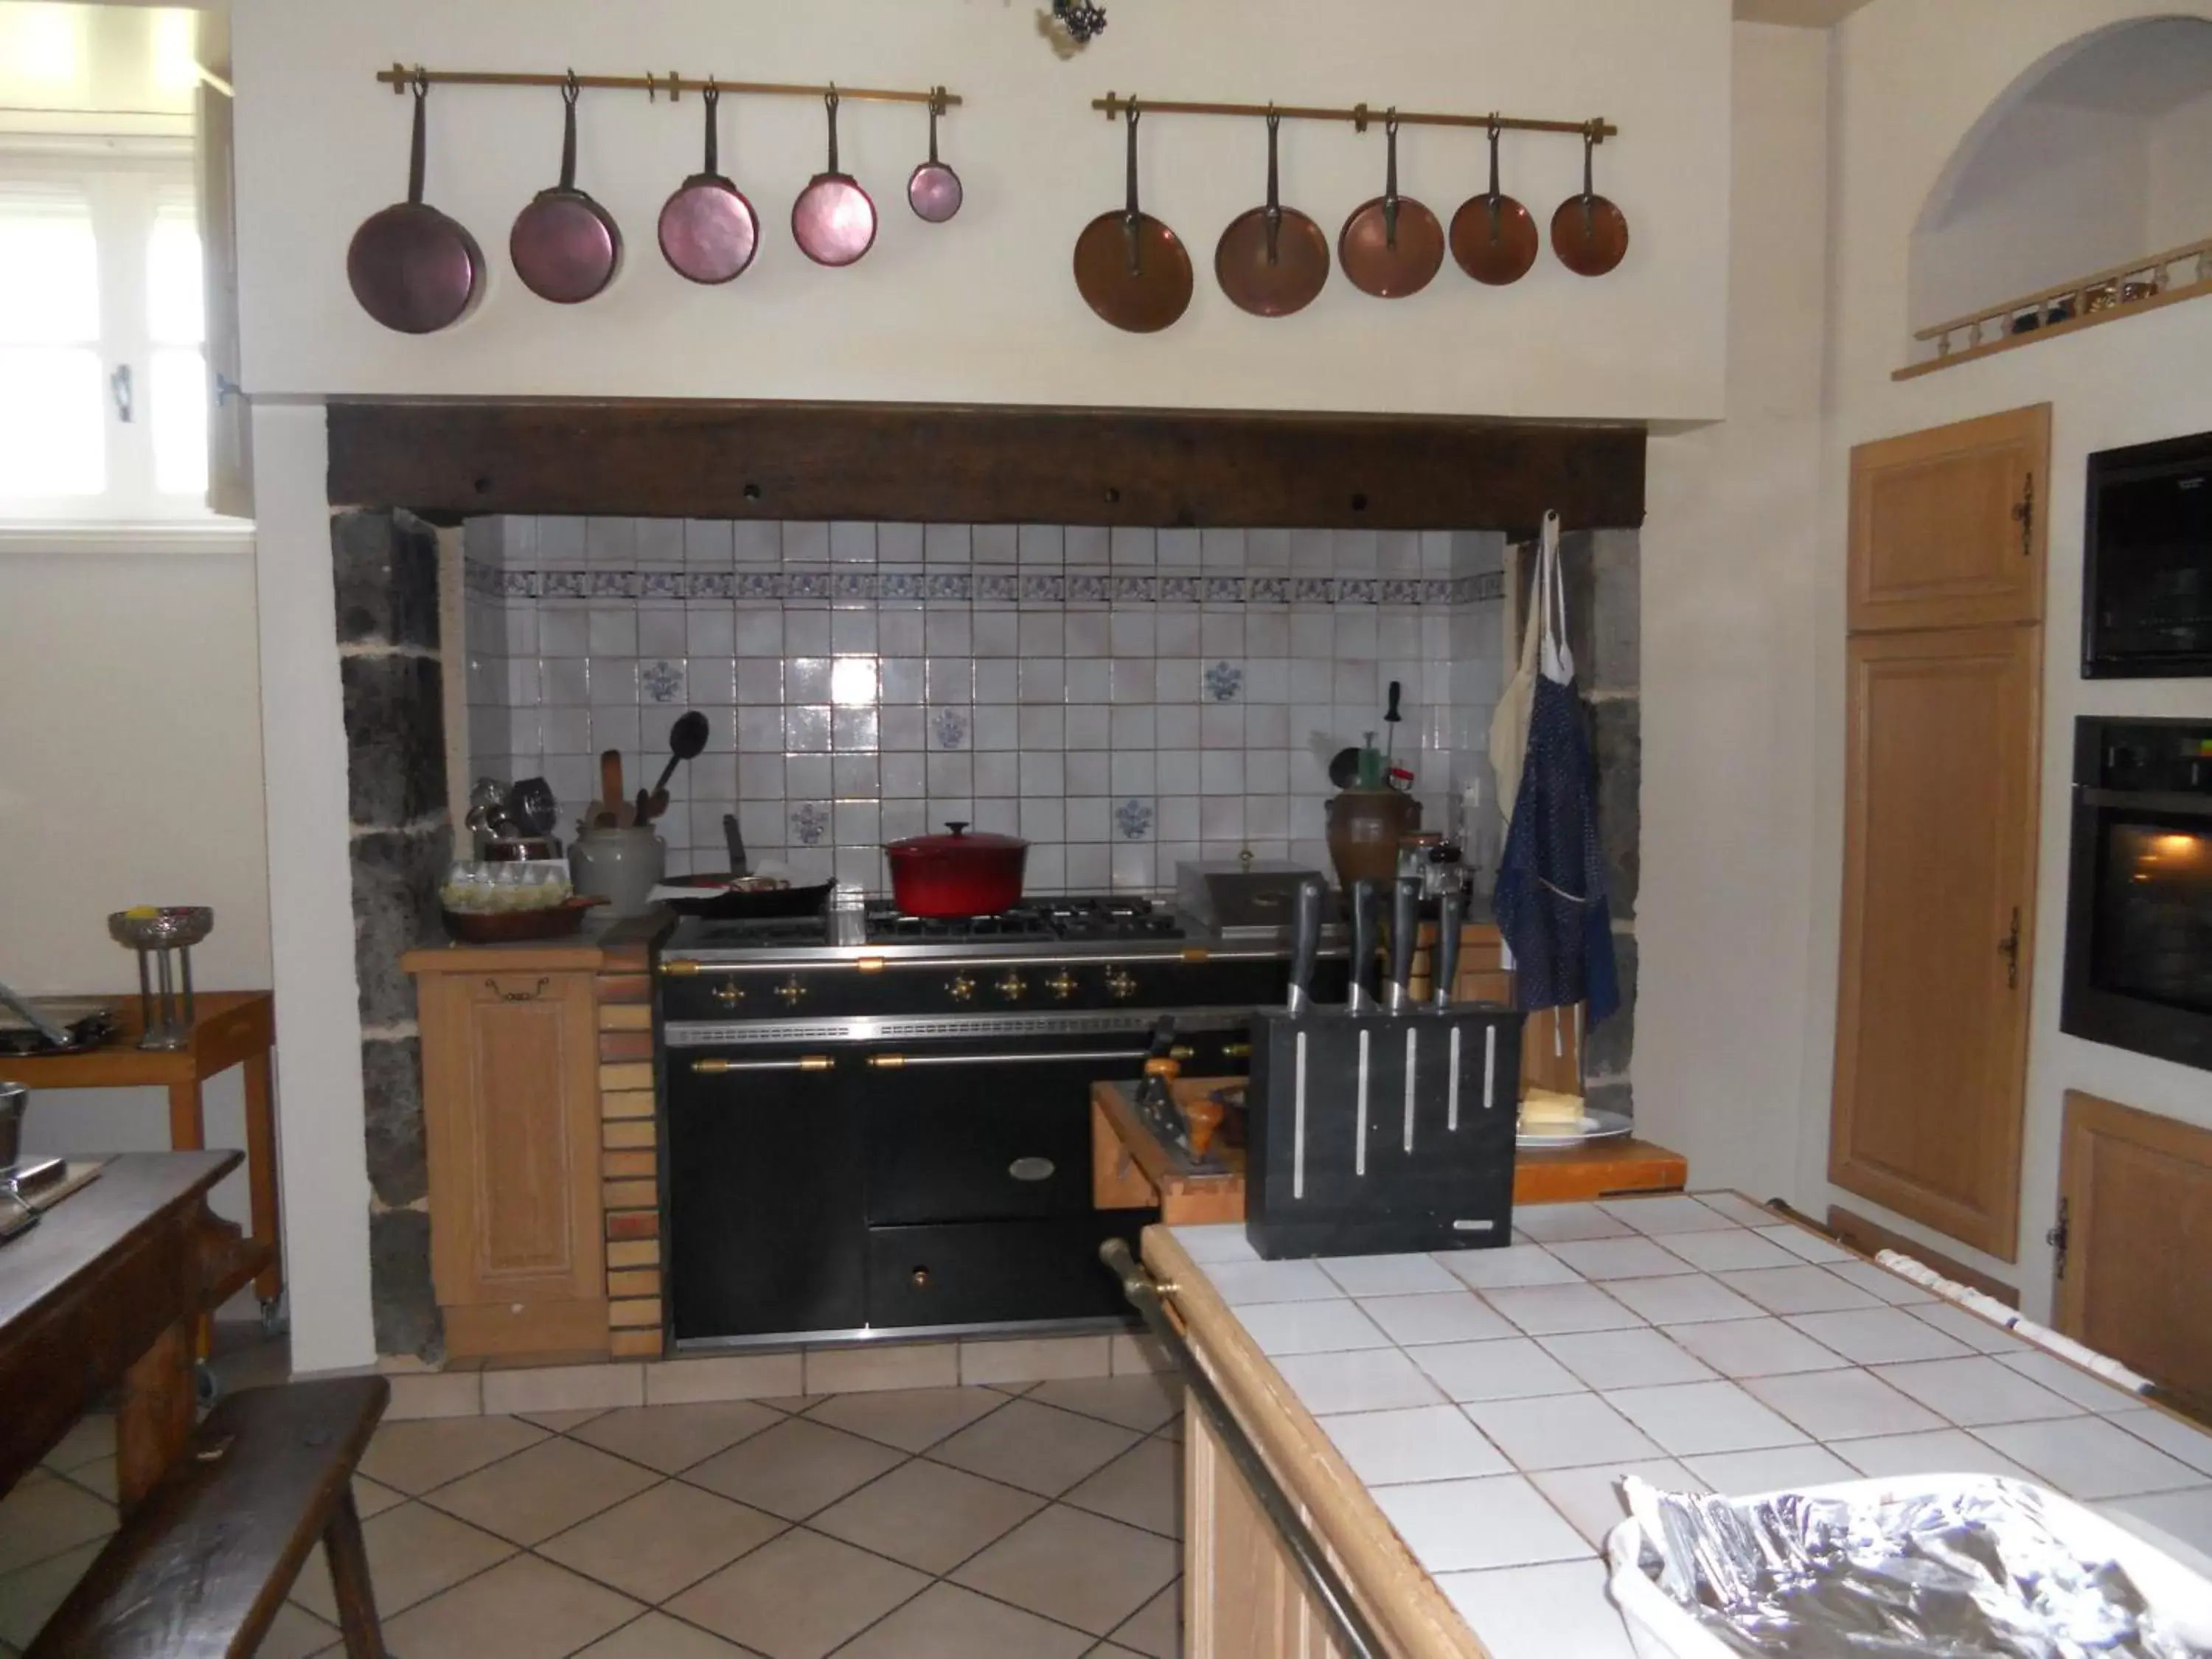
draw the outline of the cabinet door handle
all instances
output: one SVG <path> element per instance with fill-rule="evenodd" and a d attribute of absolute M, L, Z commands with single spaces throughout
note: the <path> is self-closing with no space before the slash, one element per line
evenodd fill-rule
<path fill-rule="evenodd" d="M 498 996 L 501 1001 L 510 1003 L 525 1003 L 536 1000 L 545 993 L 550 982 L 549 978 L 542 976 L 538 978 L 533 988 L 525 991 L 510 991 L 503 988 L 498 980 L 488 977 L 484 981 L 486 988 Z"/>

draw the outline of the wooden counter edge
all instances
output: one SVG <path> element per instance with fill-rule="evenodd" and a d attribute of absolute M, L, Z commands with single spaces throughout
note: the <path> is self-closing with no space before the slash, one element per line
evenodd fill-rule
<path fill-rule="evenodd" d="M 1429 1572 L 1418 1563 L 1356 1475 L 1165 1226 L 1152 1226 L 1142 1235 L 1142 1257 L 1155 1277 L 1176 1287 L 1170 1299 L 1224 1395 L 1288 1495 L 1304 1510 L 1316 1535 L 1334 1557 L 1368 1615 L 1403 1659 L 1491 1659 Z"/>
<path fill-rule="evenodd" d="M 598 943 L 544 941 L 508 945 L 475 945 L 459 943 L 421 946 L 404 953 L 400 958 L 402 970 L 410 974 L 452 973 L 598 972 L 606 954 Z"/>

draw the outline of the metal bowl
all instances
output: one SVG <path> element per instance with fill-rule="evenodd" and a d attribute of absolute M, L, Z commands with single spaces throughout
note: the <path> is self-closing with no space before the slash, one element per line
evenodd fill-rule
<path fill-rule="evenodd" d="M 210 907 L 184 906 L 177 907 L 139 907 L 111 914 L 107 920 L 110 934 L 116 943 L 137 950 L 189 947 L 204 940 L 211 931 L 215 915 Z"/>

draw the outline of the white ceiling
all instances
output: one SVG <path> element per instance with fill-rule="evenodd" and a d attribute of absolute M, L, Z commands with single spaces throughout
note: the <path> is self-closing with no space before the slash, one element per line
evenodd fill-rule
<path fill-rule="evenodd" d="M 1736 20 L 1821 28 L 1831 27 L 1865 4 L 1869 0 L 1734 0 L 1734 15 Z"/>
<path fill-rule="evenodd" d="M 2187 17 L 2169 17 L 2127 25 L 2100 34 L 2052 70 L 2028 94 L 2034 102 L 2123 114 L 2156 117 L 2212 91 L 2212 23 Z"/>

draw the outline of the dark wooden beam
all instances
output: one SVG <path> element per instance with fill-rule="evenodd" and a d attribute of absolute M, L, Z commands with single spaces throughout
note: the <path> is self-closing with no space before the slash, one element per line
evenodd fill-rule
<path fill-rule="evenodd" d="M 1431 417 L 866 404 L 500 401 L 412 402 L 337 402 L 329 406 L 330 501 L 345 507 L 404 507 L 440 519 L 480 513 L 1172 526 L 1527 530 L 1553 507 L 1568 527 L 1638 527 L 1644 517 L 1645 436 L 1642 428 Z"/>

